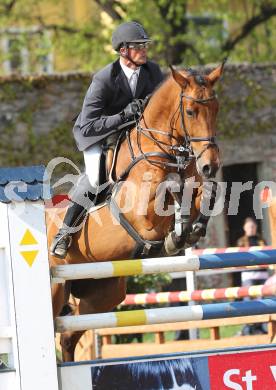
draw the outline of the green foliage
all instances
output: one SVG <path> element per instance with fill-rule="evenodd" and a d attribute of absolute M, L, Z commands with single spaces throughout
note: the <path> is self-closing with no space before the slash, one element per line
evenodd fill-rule
<path fill-rule="evenodd" d="M 156 274 L 154 275 L 139 275 L 131 277 L 128 278 L 127 285 L 127 292 L 130 294 L 134 294 L 143 292 L 158 292 L 162 290 L 162 288 L 171 283 L 171 277 L 167 274 Z"/>
<path fill-rule="evenodd" d="M 252 78 L 252 74 L 248 75 L 240 66 L 233 67 L 227 69 L 223 77 L 223 82 L 218 83 L 216 87 L 220 103 L 220 108 L 217 121 L 218 132 L 220 139 L 240 139 L 245 138 L 252 134 L 268 134 L 274 131 L 274 122 L 269 115 L 265 115 L 261 114 L 276 104 L 273 90 L 275 90 L 276 84 L 272 83 L 269 87 L 266 83 L 260 84 L 257 79 Z M 236 90 L 240 92 L 238 97 L 236 94 L 227 94 L 227 99 L 223 98 L 225 91 L 230 91 L 236 84 Z M 243 109 L 240 108 L 242 104 Z"/>
<path fill-rule="evenodd" d="M 154 274 L 152 275 L 140 275 L 129 277 L 127 279 L 127 294 L 137 294 L 142 293 L 159 292 L 163 290 L 167 286 L 171 283 L 172 280 L 169 274 Z M 135 310 L 147 307 L 148 305 L 144 305 L 143 307 L 135 305 L 130 305 L 126 306 L 120 306 L 119 309 L 121 311 Z"/>
<path fill-rule="evenodd" d="M 72 11 L 73 6 L 71 0 L 17 0 L 11 9 L 6 8 L 10 2 L 6 0 L 0 0 L 0 22 L 2 26 L 40 26 L 40 33 L 36 35 L 23 34 L 14 41 L 13 59 L 18 46 L 29 46 L 32 54 L 32 61 L 31 71 L 35 70 L 35 63 L 43 62 L 45 55 L 51 52 L 64 60 L 60 70 L 84 70 L 94 71 L 114 59 L 116 54 L 111 49 L 110 38 L 115 25 L 127 20 L 136 20 L 141 22 L 154 40 L 150 53 L 151 57 L 164 66 L 170 63 L 189 66 L 200 63 L 218 62 L 230 51 L 231 61 L 249 61 L 256 62 L 276 60 L 276 42 L 273 38 L 273 32 L 276 26 L 276 7 L 275 0 L 246 0 L 242 1 L 214 0 L 195 1 L 189 0 L 130 0 L 123 2 L 100 0 L 86 0 L 90 8 L 90 12 L 80 20 L 75 17 Z M 104 10 L 114 20 L 109 26 L 106 20 L 100 16 Z M 47 6 L 55 6 L 56 11 L 45 13 Z"/>
<path fill-rule="evenodd" d="M 54 76 L 54 81 L 51 77 L 39 76 L 26 77 L 10 82 L 2 80 L 0 86 L 0 102 L 3 107 L 7 106 L 6 112 L 2 111 L 3 118 L 1 127 L 0 148 L 0 165 L 10 166 L 44 164 L 46 165 L 54 157 L 61 156 L 69 158 L 81 168 L 82 164 L 82 153 L 76 151 L 76 147 L 72 135 L 72 121 L 61 119 L 47 132 L 38 134 L 34 118 L 40 115 L 45 115 L 45 109 L 44 105 L 55 82 L 67 84 L 77 79 L 76 88 L 84 94 L 91 77 L 77 74 L 69 76 Z M 276 85 L 273 81 L 274 66 L 259 66 L 255 79 L 253 70 L 248 73 L 243 66 L 233 66 L 229 65 L 226 69 L 222 82 L 219 82 L 216 88 L 219 97 L 220 107 L 218 118 L 218 134 L 220 138 L 243 138 L 253 133 L 267 134 L 273 131 L 274 122 L 272 113 L 268 113 L 269 107 L 274 107 L 276 103 L 274 93 Z M 157 291 L 159 287 L 159 281 L 155 279 L 153 285 L 147 285 L 147 276 L 144 280 L 139 278 L 130 279 L 129 287 L 134 293 L 153 289 Z M 9 111 L 13 112 L 12 106 L 20 106 L 20 112 L 13 114 L 9 120 Z M 68 166 L 64 169 L 59 165 L 57 175 L 68 170 Z M 264 77 L 265 81 L 259 82 L 259 77 Z M 74 114 L 79 109 L 76 102 Z M 132 284 L 137 282 L 137 290 Z M 21 100 L 25 101 L 24 105 L 19 104 Z"/>

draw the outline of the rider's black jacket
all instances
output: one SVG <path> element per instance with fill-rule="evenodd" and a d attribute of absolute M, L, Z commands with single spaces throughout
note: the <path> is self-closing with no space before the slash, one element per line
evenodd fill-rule
<path fill-rule="evenodd" d="M 117 127 L 124 123 L 120 113 L 134 98 L 143 99 L 154 90 L 163 79 L 163 75 L 159 67 L 156 63 L 149 61 L 141 66 L 135 96 L 133 97 L 126 77 L 120 65 L 119 59 L 115 62 L 108 65 L 93 76 L 92 82 L 86 94 L 83 104 L 81 113 L 79 115 L 73 128 L 73 133 L 79 150 L 82 151 L 105 138 L 109 135 L 117 131 Z"/>

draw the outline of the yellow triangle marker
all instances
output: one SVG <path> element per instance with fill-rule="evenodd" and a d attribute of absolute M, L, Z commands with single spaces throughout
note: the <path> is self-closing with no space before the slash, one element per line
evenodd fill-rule
<path fill-rule="evenodd" d="M 20 243 L 20 245 L 33 245 L 38 244 L 38 243 L 33 235 L 30 231 L 31 230 L 27 229 Z"/>
<path fill-rule="evenodd" d="M 20 252 L 23 257 L 30 267 L 32 266 L 36 257 L 38 253 L 38 250 L 34 250 L 32 251 L 24 251 Z"/>

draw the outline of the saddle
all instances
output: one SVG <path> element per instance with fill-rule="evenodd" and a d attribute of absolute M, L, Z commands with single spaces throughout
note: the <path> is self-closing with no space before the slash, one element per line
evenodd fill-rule
<path fill-rule="evenodd" d="M 117 179 L 114 176 L 114 172 L 116 165 L 116 161 L 119 149 L 121 144 L 129 133 L 128 132 L 137 124 L 136 120 L 132 120 L 119 126 L 115 132 L 107 137 L 104 141 L 102 148 L 103 152 L 100 159 L 99 174 L 99 183 L 100 189 L 94 200 L 94 206 L 98 205 L 106 200 L 107 196 L 111 194 L 114 185 Z M 141 117 L 145 108 L 147 105 L 152 95 L 153 94 L 149 94 L 143 99 L 135 99 L 140 107 L 139 117 Z"/>
<path fill-rule="evenodd" d="M 111 194 L 113 186 L 116 180 L 114 176 L 114 172 L 116 164 L 117 157 L 120 147 L 126 136 L 127 131 L 131 130 L 136 124 L 136 121 L 133 120 L 124 124 L 119 127 L 117 132 L 107 137 L 103 145 L 103 152 L 101 156 L 100 162 L 99 173 L 99 180 L 100 190 L 94 202 L 95 206 L 99 205 L 99 204 L 104 202 Z"/>
<path fill-rule="evenodd" d="M 132 129 L 137 124 L 136 120 L 132 120 L 119 126 L 118 131 L 106 138 L 105 143 L 103 146 L 104 156 L 104 166 L 100 166 L 100 173 L 105 172 L 104 182 L 110 182 L 110 184 L 114 184 L 115 179 L 113 176 L 113 172 L 116 164 L 116 160 L 119 149 L 121 144 L 126 137 L 128 131 Z M 135 99 L 140 108 L 139 117 L 141 117 L 152 95 L 153 94 L 149 94 L 143 99 Z"/>

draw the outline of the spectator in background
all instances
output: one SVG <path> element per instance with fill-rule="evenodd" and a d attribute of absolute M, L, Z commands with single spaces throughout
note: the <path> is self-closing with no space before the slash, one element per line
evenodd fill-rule
<path fill-rule="evenodd" d="M 249 217 L 245 219 L 243 226 L 244 235 L 237 240 L 237 246 L 243 247 L 258 246 L 262 246 L 267 244 L 265 242 L 257 232 L 257 223 L 253 218 Z M 259 285 L 264 284 L 269 277 L 268 270 L 260 268 L 255 270 L 250 271 L 243 271 L 241 274 L 241 281 L 243 287 L 249 287 L 253 285 Z M 250 324 L 245 326 L 244 326 L 241 333 L 242 335 L 259 334 L 267 333 L 265 324 Z"/>

